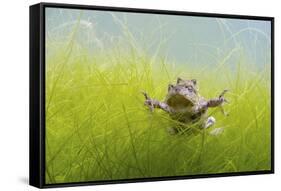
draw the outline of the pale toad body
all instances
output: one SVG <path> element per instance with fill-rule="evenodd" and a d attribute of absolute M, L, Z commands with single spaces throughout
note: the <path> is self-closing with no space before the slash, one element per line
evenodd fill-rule
<path fill-rule="evenodd" d="M 209 107 L 221 107 L 223 112 L 222 105 L 225 102 L 227 102 L 223 95 L 228 91 L 224 90 L 217 98 L 210 99 L 208 100 L 199 95 L 197 87 L 197 83 L 196 80 L 184 80 L 178 77 L 176 85 L 169 84 L 168 89 L 168 94 L 163 102 L 157 101 L 159 100 L 151 99 L 145 92 L 144 95 L 146 99 L 145 103 L 153 112 L 154 108 L 159 108 L 170 114 L 171 118 L 185 124 L 193 124 L 199 122 L 200 128 L 208 128 L 215 123 L 215 118 L 211 116 L 207 117 L 207 111 Z M 173 128 L 173 134 L 179 130 L 177 128 Z M 215 131 L 219 131 L 218 129 Z"/>

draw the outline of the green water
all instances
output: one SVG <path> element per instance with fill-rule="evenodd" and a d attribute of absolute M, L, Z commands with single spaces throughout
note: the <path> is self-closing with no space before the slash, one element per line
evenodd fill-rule
<path fill-rule="evenodd" d="M 79 12 L 72 15 L 73 22 L 70 28 L 62 32 L 57 37 L 55 32 L 47 27 L 46 90 L 46 183 L 57 183 L 154 177 L 265 170 L 271 170 L 270 129 L 270 96 L 270 51 L 264 35 L 268 29 L 265 24 L 265 31 L 261 34 L 262 26 L 248 32 L 250 40 L 256 36 L 256 51 L 243 44 L 245 36 L 240 38 L 235 38 L 224 52 L 215 55 L 215 59 L 206 59 L 199 61 L 205 63 L 209 61 L 213 64 L 198 64 L 199 60 L 195 58 L 185 59 L 179 55 L 180 59 L 172 58 L 164 51 L 172 47 L 161 38 L 156 44 L 154 51 L 141 44 L 141 38 L 135 35 L 132 28 L 124 22 L 115 21 L 122 30 L 117 41 L 109 42 L 107 38 L 91 40 L 87 44 L 81 39 L 85 31 L 81 23 L 87 13 Z M 180 135 L 170 135 L 166 129 L 177 123 L 171 119 L 165 112 L 158 110 L 152 113 L 144 106 L 144 98 L 140 91 L 147 91 L 151 97 L 163 100 L 167 92 L 168 83 L 175 83 L 177 77 L 197 79 L 200 94 L 206 98 L 212 98 L 218 96 L 224 88 L 230 90 L 225 97 L 231 102 L 223 107 L 230 114 L 226 117 L 217 109 L 209 109 L 208 114 L 214 116 L 217 122 L 213 127 L 195 136 L 186 134 Z M 215 128 L 224 128 L 224 132 L 218 136 L 212 136 L 207 133 Z M 198 35 L 205 39 L 204 43 L 210 46 L 214 45 L 202 34 Z M 202 49 L 205 55 L 214 56 L 213 52 L 206 53 L 207 49 Z M 103 44 L 108 47 L 97 48 L 97 44 Z M 57 21 L 49 21 L 49 24 L 58 25 Z M 259 63 L 255 62 L 256 58 L 260 58 Z M 254 59 L 250 56 L 258 54 Z M 226 37 L 220 40 L 224 43 Z M 260 44 L 267 44 L 265 48 Z M 98 26 L 104 26 L 100 22 Z"/>

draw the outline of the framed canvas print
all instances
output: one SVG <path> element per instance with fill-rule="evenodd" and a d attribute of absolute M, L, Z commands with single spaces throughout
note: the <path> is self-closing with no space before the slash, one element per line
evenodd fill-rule
<path fill-rule="evenodd" d="M 274 173 L 274 18 L 270 17 L 215 14 L 127 8 L 41 3 L 30 7 L 30 184 L 40 188 L 64 186 L 131 182 L 242 175 Z"/>

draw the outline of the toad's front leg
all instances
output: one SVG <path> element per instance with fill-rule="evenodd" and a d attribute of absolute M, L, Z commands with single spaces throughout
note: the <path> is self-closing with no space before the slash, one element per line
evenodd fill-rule
<path fill-rule="evenodd" d="M 224 114 L 227 115 L 224 111 L 222 107 L 222 104 L 226 102 L 227 103 L 229 102 L 224 98 L 224 94 L 229 90 L 224 90 L 219 96 L 218 98 L 208 99 L 210 100 L 204 101 L 203 101 L 193 107 L 193 112 L 196 113 L 200 113 L 204 112 L 210 107 L 217 107 L 219 106 Z"/>
<path fill-rule="evenodd" d="M 214 98 L 207 101 L 207 107 L 218 107 L 218 106 L 220 107 L 223 114 L 226 115 L 228 114 L 224 111 L 224 110 L 222 106 L 224 102 L 225 103 L 229 103 L 228 102 L 224 97 L 224 94 L 229 90 L 224 90 L 219 96 L 218 98 Z"/>
<path fill-rule="evenodd" d="M 167 112 L 168 113 L 172 113 L 172 110 L 166 103 L 158 101 L 158 100 L 153 99 L 149 97 L 147 93 L 143 92 L 142 92 L 145 97 L 145 101 L 144 104 L 148 106 L 151 111 L 155 110 L 153 109 L 155 108 L 159 108 Z"/>
<path fill-rule="evenodd" d="M 227 91 L 228 93 L 228 90 L 224 90 L 219 96 L 218 98 L 214 98 L 207 101 L 207 107 L 214 107 L 221 106 L 224 102 L 228 103 L 228 102 L 224 97 L 224 95 Z"/>

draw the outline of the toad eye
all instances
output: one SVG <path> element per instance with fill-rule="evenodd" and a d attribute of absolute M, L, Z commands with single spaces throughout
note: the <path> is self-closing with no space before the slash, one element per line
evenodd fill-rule
<path fill-rule="evenodd" d="M 190 91 L 192 91 L 194 89 L 190 86 L 185 86 L 185 88 L 186 88 Z"/>

